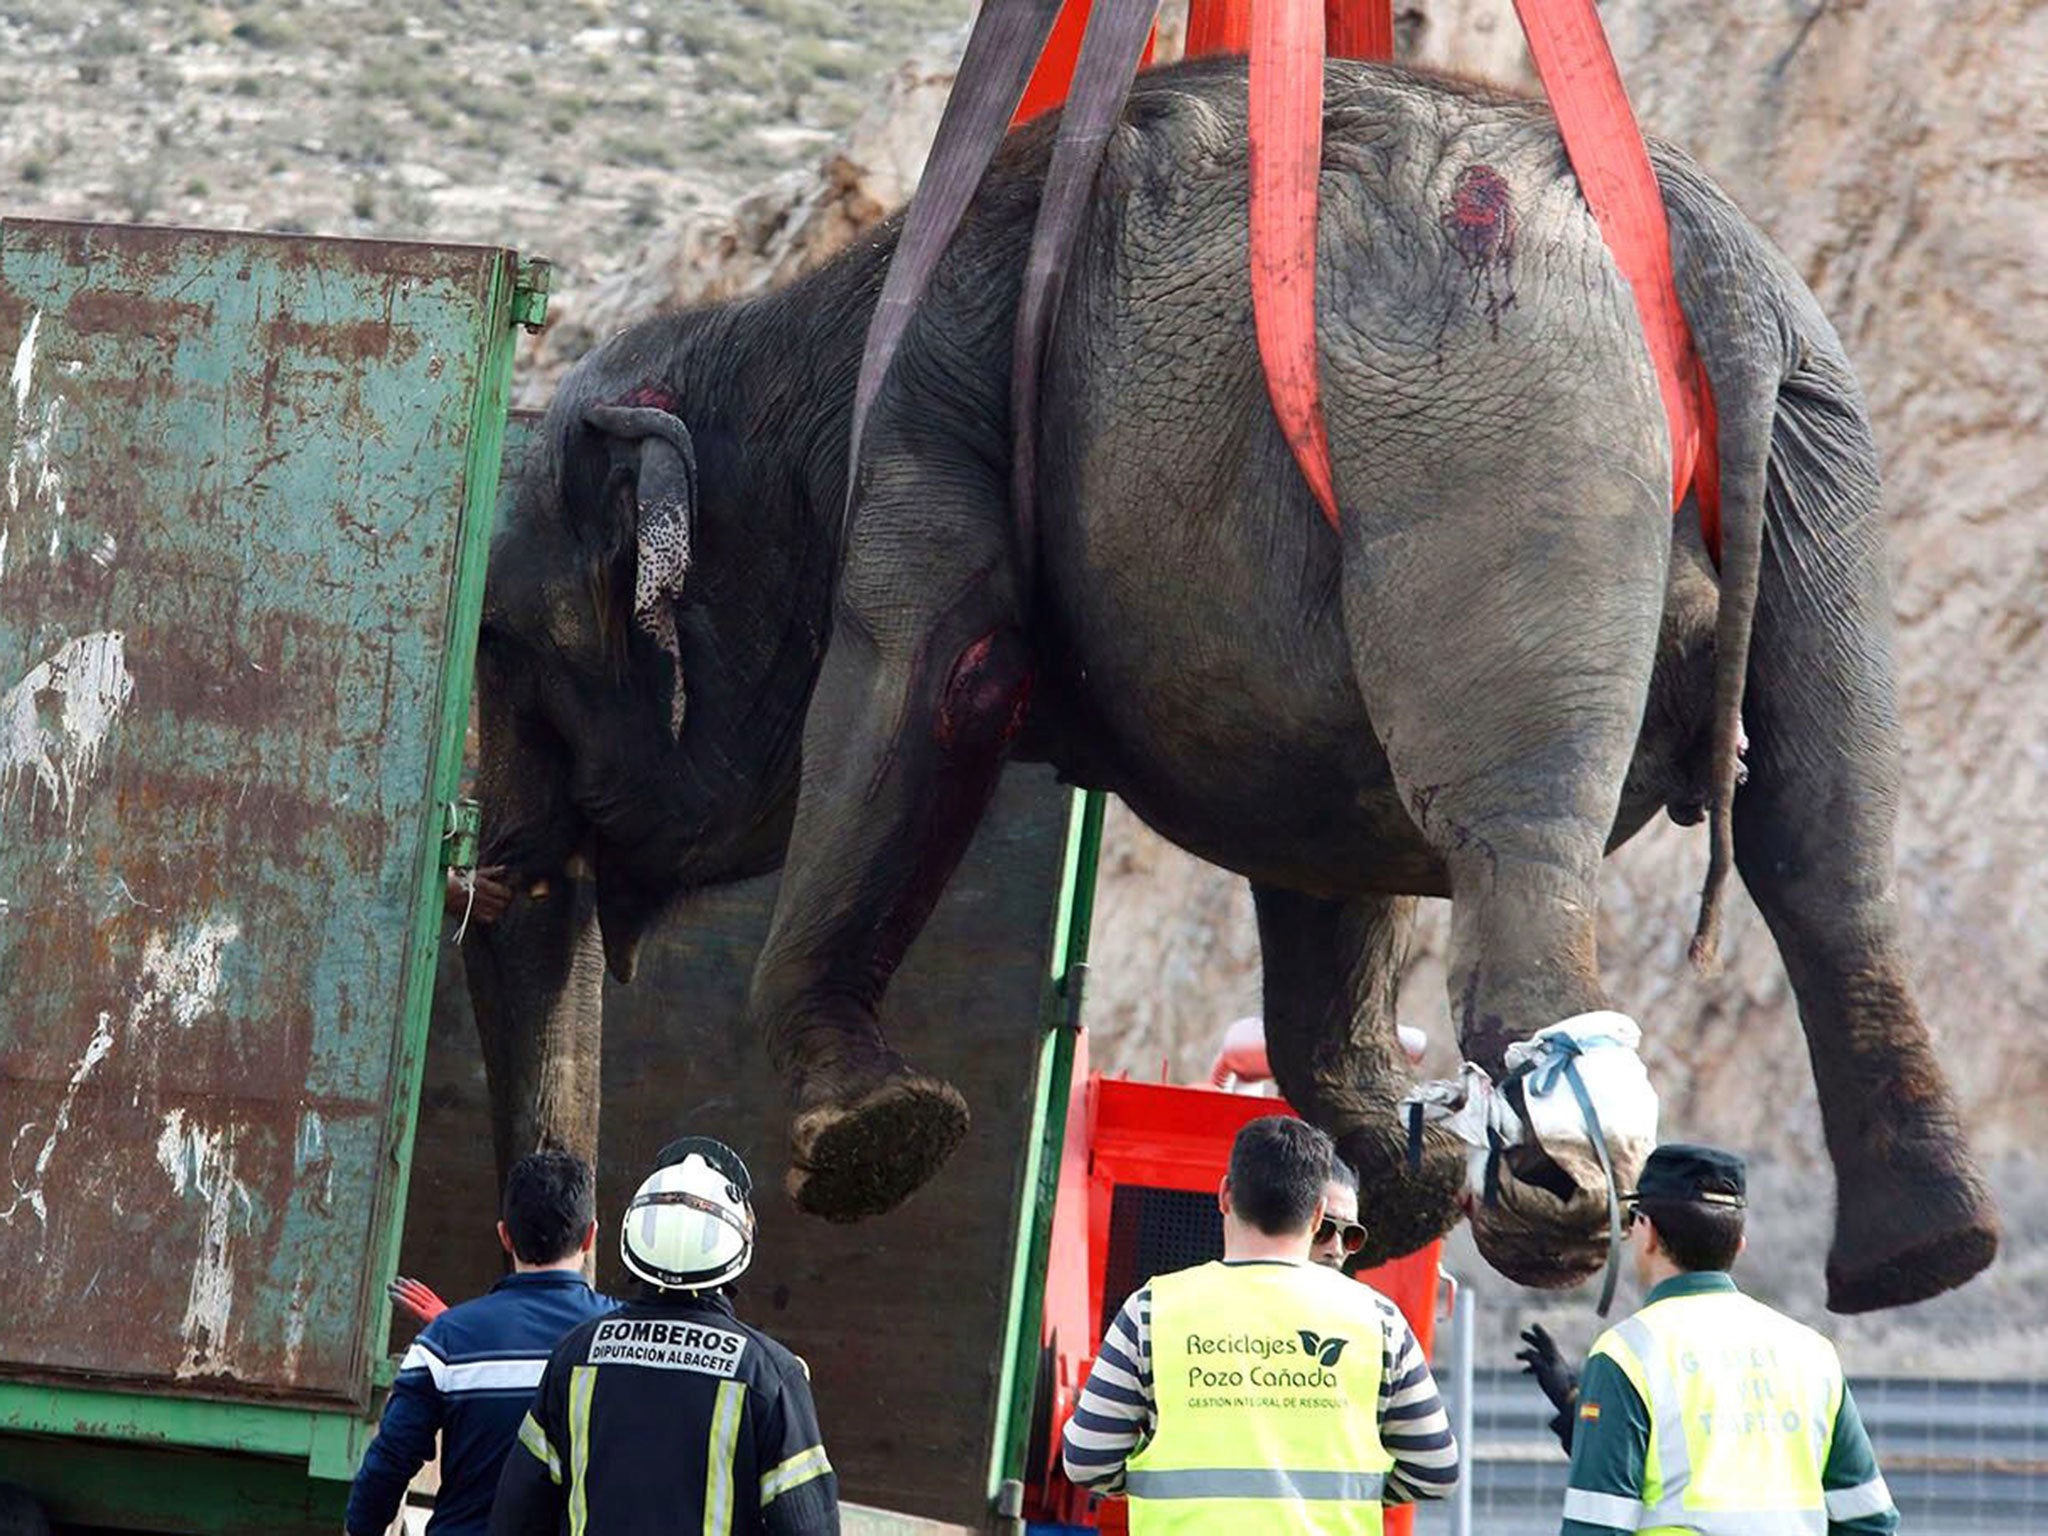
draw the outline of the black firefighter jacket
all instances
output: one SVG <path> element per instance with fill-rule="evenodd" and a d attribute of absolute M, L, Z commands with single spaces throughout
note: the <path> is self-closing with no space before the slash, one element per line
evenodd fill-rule
<path fill-rule="evenodd" d="M 726 1531 L 735 1536 L 838 1536 L 837 1482 L 822 1444 L 806 1370 L 800 1359 L 762 1333 L 738 1321 L 723 1295 L 641 1301 L 574 1329 L 554 1350 L 501 1477 L 489 1530 L 496 1536 L 671 1536 Z"/>

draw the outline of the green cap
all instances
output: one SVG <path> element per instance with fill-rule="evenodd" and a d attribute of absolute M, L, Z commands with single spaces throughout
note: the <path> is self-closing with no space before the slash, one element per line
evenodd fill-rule
<path fill-rule="evenodd" d="M 1690 1144 L 1664 1144 L 1653 1150 L 1641 1169 L 1636 1189 L 1625 1198 L 1630 1201 L 1655 1200 L 1698 1203 L 1735 1208 L 1746 1206 L 1746 1166 L 1740 1155 L 1710 1147 Z"/>

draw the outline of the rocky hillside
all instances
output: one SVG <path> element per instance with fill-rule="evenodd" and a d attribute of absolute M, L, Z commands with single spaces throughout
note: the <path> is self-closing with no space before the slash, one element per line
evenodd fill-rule
<path fill-rule="evenodd" d="M 2048 1352 L 2048 1311 L 2038 1298 L 2044 1206 L 2034 1114 L 2048 1080 L 2048 913 L 2038 881 L 2048 854 L 2048 508 L 2048 261 L 2048 114 L 2048 7 L 2037 0 L 1986 0 L 1932 9 L 1901 0 L 1730 7 L 1685 0 L 1608 0 L 1601 11 L 1645 126 L 1693 152 L 1793 259 L 1838 327 L 1869 395 L 1884 461 L 1908 755 L 1898 882 L 1922 999 L 1982 1150 L 1994 1159 L 2009 1236 L 2000 1266 L 1954 1298 L 1847 1328 L 1846 1346 L 1876 1369 L 2033 1370 Z M 1669 1133 L 1726 1141 L 1771 1160 L 1751 1268 L 1802 1312 L 1820 1308 L 1816 1207 L 1830 1195 L 1813 1091 L 1790 991 L 1761 918 L 1738 896 L 1716 977 L 1693 976 L 1684 957 L 1705 850 L 1703 835 L 1660 824 L 1610 861 L 1603 893 L 1602 966 L 1613 996 L 1643 1022 Z M 1094 1000 L 1113 1062 L 1135 1072 L 1198 1072 L 1215 1030 L 1257 1002 L 1257 944 L 1242 887 L 1124 823 L 1110 854 Z M 1507 0 L 1433 0 L 1417 41 L 1430 59 L 1504 79 L 1526 70 Z M 1429 902 L 1403 991 L 1404 1019 L 1432 1032 L 1432 1070 L 1449 1063 L 1442 904 Z"/>
<path fill-rule="evenodd" d="M 959 28 L 973 0 L 686 0 L 570 0 L 546 8 L 477 0 L 0 0 L 0 208 L 11 214 L 203 224 L 364 236 L 424 236 L 506 243 L 553 258 L 568 291 L 613 268 L 617 252 L 698 206 L 722 210 L 778 173 L 813 161 L 871 101 L 876 80 L 936 32 Z"/>
<path fill-rule="evenodd" d="M 1691 0 L 1608 0 L 1601 8 L 1645 125 L 1696 154 L 1791 256 L 1838 325 L 1870 396 L 1884 456 L 1909 753 L 1900 842 L 1900 891 L 1922 996 L 1983 1151 L 1995 1158 L 2011 1236 L 2000 1267 L 1957 1297 L 1845 1330 L 1865 1368 L 2026 1369 L 2048 1357 L 2046 1181 L 2030 1135 L 2036 1098 L 2048 1087 L 2048 913 L 2037 886 L 2048 859 L 2048 436 L 2048 113 L 2048 4 L 2040 0 L 1815 0 L 1735 8 Z M 684 8 L 583 2 L 532 13 L 484 0 L 229 4 L 0 0 L 0 209 L 508 241 L 564 262 L 553 324 L 526 357 L 521 392 L 531 401 L 596 337 L 651 310 L 759 288 L 827 255 L 909 193 L 942 102 L 968 0 L 692 0 Z M 1661 825 L 1611 861 L 1603 894 L 1602 962 L 1613 996 L 1644 1022 L 1670 1133 L 1723 1140 L 1758 1152 L 1764 1203 L 1751 1268 L 1768 1294 L 1817 1313 L 1824 1172 L 1813 1092 L 1789 992 L 1762 921 L 1738 895 L 1717 976 L 1694 977 L 1683 955 L 1705 851 L 1701 836 Z M 1257 1007 L 1258 958 L 1243 884 L 1183 856 L 1119 814 L 1105 853 L 1092 1006 L 1099 1065 L 1192 1078 L 1224 1021 Z M 1421 0 L 1401 8 L 1407 55 L 1518 85 L 1530 78 L 1508 0 Z M 1452 1062 L 1439 910 L 1427 912 L 1409 961 L 1403 1016 L 1430 1031 L 1432 1072 Z"/>

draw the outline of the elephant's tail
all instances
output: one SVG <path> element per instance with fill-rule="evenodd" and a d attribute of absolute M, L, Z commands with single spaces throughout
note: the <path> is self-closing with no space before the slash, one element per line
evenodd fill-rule
<path fill-rule="evenodd" d="M 1721 501 L 1720 599 L 1717 615 L 1711 724 L 1710 859 L 1690 952 L 1695 965 L 1710 965 L 1716 952 L 1727 879 L 1734 868 L 1733 802 L 1742 777 L 1743 701 L 1759 599 L 1765 528 L 1800 529 L 1831 503 L 1876 501 L 1876 460 L 1863 399 L 1835 333 L 1797 273 L 1694 164 L 1662 146 L 1652 147 L 1671 222 L 1676 285 L 1715 398 Z"/>
<path fill-rule="evenodd" d="M 1701 346 L 1718 413 L 1717 449 L 1721 491 L 1720 592 L 1716 626 L 1712 704 L 1709 819 L 1710 857 L 1689 954 L 1695 967 L 1711 966 L 1716 956 L 1727 879 L 1734 867 L 1733 804 L 1741 776 L 1742 706 L 1760 582 L 1762 538 L 1776 390 L 1750 375 L 1748 369 L 1715 368 Z"/>

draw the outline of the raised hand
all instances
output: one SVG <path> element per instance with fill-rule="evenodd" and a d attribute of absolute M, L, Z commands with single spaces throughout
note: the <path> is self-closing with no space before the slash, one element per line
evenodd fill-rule
<path fill-rule="evenodd" d="M 1539 1324 L 1530 1326 L 1520 1335 L 1526 1346 L 1514 1356 L 1523 1363 L 1524 1372 L 1531 1375 L 1555 1408 L 1567 1411 L 1576 1399 L 1578 1384 L 1577 1373 L 1567 1364 L 1547 1330 Z"/>
<path fill-rule="evenodd" d="M 387 1293 L 394 1307 L 411 1315 L 424 1325 L 448 1309 L 448 1304 L 435 1292 L 423 1283 L 408 1277 L 398 1276 L 387 1286 Z"/>

